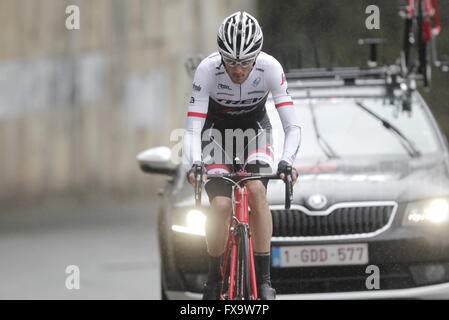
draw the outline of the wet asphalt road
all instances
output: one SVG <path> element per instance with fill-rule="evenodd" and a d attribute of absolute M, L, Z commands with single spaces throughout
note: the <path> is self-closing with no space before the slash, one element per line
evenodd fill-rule
<path fill-rule="evenodd" d="M 160 299 L 159 252 L 157 240 L 155 204 L 150 201 L 103 201 L 86 204 L 54 205 L 0 211 L 0 299 Z M 66 289 L 66 278 L 73 279 L 73 273 L 65 273 L 68 265 L 76 265 L 79 269 L 79 289 Z"/>

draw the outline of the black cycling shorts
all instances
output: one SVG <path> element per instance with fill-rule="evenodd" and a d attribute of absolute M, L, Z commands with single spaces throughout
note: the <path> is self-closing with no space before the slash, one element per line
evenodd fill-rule
<path fill-rule="evenodd" d="M 202 132 L 202 146 L 203 160 L 206 166 L 207 173 L 211 174 L 215 174 L 236 172 L 240 170 L 256 173 L 273 173 L 274 162 L 273 150 L 271 144 L 272 139 L 271 130 L 271 124 L 266 113 L 261 120 L 255 121 L 215 121 L 207 119 Z M 205 188 L 210 200 L 217 196 L 223 196 L 231 198 L 232 192 L 232 185 L 224 180 L 215 179 L 207 182 Z M 269 180 L 262 180 L 266 188 Z"/>

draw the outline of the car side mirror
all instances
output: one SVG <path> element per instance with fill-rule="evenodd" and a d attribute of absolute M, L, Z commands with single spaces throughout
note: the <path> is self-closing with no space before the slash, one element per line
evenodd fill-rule
<path fill-rule="evenodd" d="M 172 161 L 172 151 L 167 147 L 163 146 L 159 147 L 151 148 L 139 153 L 137 156 L 137 160 L 141 170 L 146 173 L 153 173 L 160 174 L 173 175 L 177 172 L 177 167 Z"/>

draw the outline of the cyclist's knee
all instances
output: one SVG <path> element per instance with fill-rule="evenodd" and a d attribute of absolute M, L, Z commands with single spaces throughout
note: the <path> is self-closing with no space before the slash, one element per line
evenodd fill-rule
<path fill-rule="evenodd" d="M 221 216 L 225 216 L 230 214 L 232 210 L 232 204 L 231 199 L 227 197 L 217 196 L 215 196 L 211 203 L 213 214 L 217 214 Z"/>
<path fill-rule="evenodd" d="M 251 198 L 255 198 L 262 199 L 266 198 L 266 189 L 264 185 L 261 181 L 249 181 L 246 185 L 248 192 L 249 197 Z"/>

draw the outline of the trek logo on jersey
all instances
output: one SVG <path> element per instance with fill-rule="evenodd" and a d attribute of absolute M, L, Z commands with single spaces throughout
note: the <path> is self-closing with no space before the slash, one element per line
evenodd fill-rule
<path fill-rule="evenodd" d="M 285 81 L 285 75 L 283 72 L 281 75 L 281 85 L 280 83 L 281 87 L 284 83 Z"/>
<path fill-rule="evenodd" d="M 238 115 L 245 114 L 252 112 L 259 107 L 257 104 L 256 106 L 249 108 L 225 108 L 219 111 L 222 113 L 226 113 L 225 114 L 234 116 Z"/>
<path fill-rule="evenodd" d="M 232 89 L 228 86 L 230 85 L 227 85 L 219 83 L 217 86 L 218 89 L 223 89 L 232 91 Z"/>
<path fill-rule="evenodd" d="M 242 105 L 249 104 L 247 105 L 258 103 L 256 102 L 260 101 L 263 97 L 261 98 L 256 98 L 241 100 L 240 101 L 221 99 L 217 99 L 218 102 L 222 104 L 229 105 Z"/>
<path fill-rule="evenodd" d="M 200 85 L 195 85 L 197 84 L 193 83 L 193 89 L 194 91 L 198 91 L 198 92 L 202 90 L 200 89 L 202 89 Z"/>

